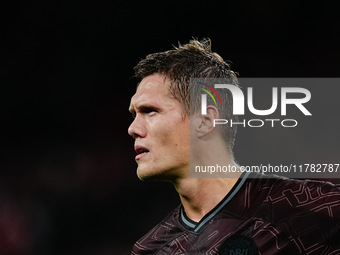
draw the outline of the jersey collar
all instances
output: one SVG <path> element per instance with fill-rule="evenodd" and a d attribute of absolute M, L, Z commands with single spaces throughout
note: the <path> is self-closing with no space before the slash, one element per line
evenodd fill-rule
<path fill-rule="evenodd" d="M 185 213 L 183 206 L 181 204 L 180 211 L 180 220 L 185 227 L 195 232 L 197 232 L 214 217 L 215 217 L 220 210 L 227 205 L 230 200 L 234 197 L 243 185 L 247 178 L 249 174 L 250 173 L 243 173 L 236 183 L 230 191 L 217 205 L 198 222 L 192 221 L 194 220 L 189 219 Z"/>

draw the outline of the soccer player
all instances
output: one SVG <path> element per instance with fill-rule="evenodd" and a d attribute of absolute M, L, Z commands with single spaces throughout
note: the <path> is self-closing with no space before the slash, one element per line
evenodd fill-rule
<path fill-rule="evenodd" d="M 137 174 L 141 180 L 163 180 L 171 182 L 180 196 L 181 204 L 135 244 L 132 251 L 133 255 L 155 254 L 159 255 L 180 254 L 225 254 L 229 255 L 254 254 L 340 254 L 340 187 L 326 182 L 306 180 L 294 180 L 281 177 L 266 178 L 258 174 L 247 174 L 239 172 L 228 178 L 190 178 L 190 165 L 225 165 L 237 167 L 232 152 L 236 131 L 233 127 L 221 128 L 213 125 L 213 120 L 219 118 L 232 119 L 231 101 L 227 93 L 224 99 L 224 110 L 212 104 L 207 105 L 206 115 L 202 115 L 199 107 L 190 106 L 189 78 L 226 78 L 232 80 L 237 87 L 236 75 L 219 55 L 211 51 L 210 40 L 194 41 L 169 51 L 151 54 L 139 62 L 135 69 L 136 76 L 141 80 L 134 95 L 131 100 L 129 109 L 135 118 L 127 131 L 135 140 L 136 161 L 138 165 Z"/>

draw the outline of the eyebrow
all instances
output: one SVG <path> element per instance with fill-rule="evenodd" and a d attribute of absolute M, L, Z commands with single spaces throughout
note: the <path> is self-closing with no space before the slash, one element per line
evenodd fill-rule
<path fill-rule="evenodd" d="M 143 112 L 149 110 L 149 109 L 160 110 L 160 107 L 156 105 L 148 103 L 141 103 L 140 105 L 135 108 L 141 112 Z M 132 106 L 129 107 L 129 112 L 133 114 L 136 114 L 136 111 L 134 107 Z"/>

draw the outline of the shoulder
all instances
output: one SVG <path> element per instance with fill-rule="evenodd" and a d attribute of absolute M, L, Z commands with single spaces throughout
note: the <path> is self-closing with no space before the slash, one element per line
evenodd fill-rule
<path fill-rule="evenodd" d="M 272 176 L 269 178 L 255 178 L 251 181 L 258 190 L 262 190 L 262 201 L 270 211 L 274 212 L 284 218 L 288 216 L 291 220 L 293 214 L 298 218 L 303 215 L 308 215 L 310 219 L 315 217 L 319 219 L 324 218 L 330 220 L 334 223 L 339 224 L 340 222 L 340 185 L 324 181 L 312 180 L 304 179 L 306 180 L 290 179 L 284 177 Z"/>
<path fill-rule="evenodd" d="M 304 180 L 295 179 L 291 179 L 283 177 L 274 176 L 269 182 L 271 188 L 268 194 L 272 199 L 278 199 L 284 197 L 294 200 L 298 203 L 303 203 L 303 202 L 323 200 L 326 201 L 339 201 L 340 197 L 340 185 L 329 182 L 324 181 L 304 179 Z"/>
<path fill-rule="evenodd" d="M 307 197 L 311 198 L 309 199 L 328 198 L 326 197 L 332 198 L 333 196 L 337 197 L 340 196 L 340 184 L 334 184 L 328 181 L 313 180 L 307 179 L 292 179 L 280 176 L 274 175 L 252 174 L 254 175 L 250 175 L 251 183 L 256 189 L 261 190 L 266 190 L 268 195 L 273 198 L 280 197 L 287 195 L 288 196 L 291 194 L 298 195 L 300 194 L 311 195 Z"/>
<path fill-rule="evenodd" d="M 133 247 L 131 255 L 139 255 L 154 254 L 162 247 L 168 242 L 173 239 L 174 234 L 175 235 L 180 231 L 182 231 L 178 223 L 180 211 L 180 206 L 179 206 L 171 212 L 159 223 L 154 227 L 145 235 L 136 242 Z"/>

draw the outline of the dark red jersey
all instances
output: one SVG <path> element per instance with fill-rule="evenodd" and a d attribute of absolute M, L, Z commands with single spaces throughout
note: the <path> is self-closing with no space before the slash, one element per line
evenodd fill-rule
<path fill-rule="evenodd" d="M 155 254 L 160 255 L 203 254 L 207 255 L 220 254 L 224 255 L 279 254 L 304 254 L 315 255 L 326 254 L 330 255 L 340 254 L 340 186 L 326 182 L 306 180 L 296 180 L 279 177 L 266 178 L 262 176 L 245 174 L 235 185 L 225 198 L 212 210 L 198 222 L 194 222 L 186 216 L 181 205 L 173 211 L 161 222 L 135 244 L 132 251 L 133 255 Z"/>

